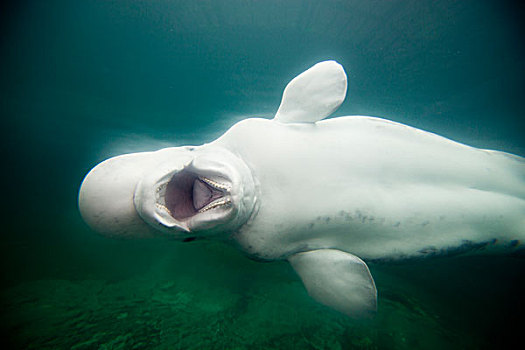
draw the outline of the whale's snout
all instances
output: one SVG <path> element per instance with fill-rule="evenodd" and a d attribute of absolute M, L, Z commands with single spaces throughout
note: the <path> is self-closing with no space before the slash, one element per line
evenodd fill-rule
<path fill-rule="evenodd" d="M 88 173 L 84 179 L 80 188 L 78 198 L 78 204 L 81 215 L 85 222 L 94 230 L 105 235 L 123 237 L 151 237 L 155 231 L 139 216 L 135 208 L 133 199 L 136 186 L 152 157 L 150 152 L 125 155 L 111 158 L 99 164 Z"/>

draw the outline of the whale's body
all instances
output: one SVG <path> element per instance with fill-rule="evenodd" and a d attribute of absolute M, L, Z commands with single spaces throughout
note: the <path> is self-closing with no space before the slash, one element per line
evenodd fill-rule
<path fill-rule="evenodd" d="M 523 158 L 501 152 L 481 150 L 451 141 L 440 136 L 379 118 L 353 116 L 330 119 L 313 124 L 284 124 L 272 120 L 248 119 L 240 122 L 210 146 L 220 146 L 230 150 L 246 161 L 260 183 L 261 203 L 257 214 L 249 224 L 245 224 L 233 237 L 245 251 L 258 258 L 272 260 L 286 258 L 295 252 L 326 248 L 335 248 L 350 252 L 364 259 L 396 259 L 442 253 L 466 245 L 475 246 L 486 243 L 510 244 L 515 240 L 525 238 L 525 188 L 524 184 L 525 162 Z"/>
<path fill-rule="evenodd" d="M 236 124 L 217 140 L 199 147 L 177 147 L 116 157 L 99 164 L 86 177 L 79 193 L 79 205 L 83 218 L 97 231 L 120 236 L 148 236 L 160 231 L 183 240 L 198 238 L 218 239 L 233 244 L 252 258 L 262 260 L 288 260 L 300 276 L 311 296 L 322 303 L 351 316 L 360 316 L 376 309 L 376 288 L 365 261 L 399 259 L 430 256 L 470 247 L 486 247 L 476 252 L 489 252 L 491 247 L 514 247 L 525 238 L 525 162 L 523 158 L 502 152 L 476 149 L 421 130 L 379 118 L 354 116 L 322 120 L 341 104 L 346 94 L 346 76 L 341 66 L 330 61 L 318 64 L 294 79 L 286 87 L 280 107 L 274 119 L 246 119 Z"/>

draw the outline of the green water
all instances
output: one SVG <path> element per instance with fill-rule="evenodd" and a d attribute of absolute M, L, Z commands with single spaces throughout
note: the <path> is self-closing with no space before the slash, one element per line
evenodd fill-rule
<path fill-rule="evenodd" d="M 0 10 L 0 108 L 3 132 L 2 204 L 3 222 L 0 238 L 2 343 L 14 349 L 391 349 L 498 348 L 516 339 L 522 330 L 525 260 L 520 255 L 483 257 L 459 256 L 406 263 L 369 265 L 379 291 L 379 312 L 374 320 L 353 321 L 312 301 L 288 263 L 256 263 L 233 249 L 213 242 L 125 241 L 96 236 L 81 220 L 76 207 L 77 190 L 86 172 L 102 159 L 125 152 L 151 150 L 171 145 L 198 144 L 212 140 L 237 121 L 248 116 L 271 117 L 277 109 L 284 86 L 292 77 L 319 61 L 332 58 L 344 65 L 349 77 L 348 98 L 336 115 L 362 114 L 383 117 L 427 130 L 474 146 L 502 150 L 524 156 L 525 56 L 523 37 L 523 5 L 510 1 L 415 1 L 167 1 L 57 1 L 4 1 Z"/>

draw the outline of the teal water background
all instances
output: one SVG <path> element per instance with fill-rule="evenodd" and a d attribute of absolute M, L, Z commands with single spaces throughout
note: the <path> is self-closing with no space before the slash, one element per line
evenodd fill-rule
<path fill-rule="evenodd" d="M 3 135 L 1 266 L 2 340 L 13 348 L 84 349 L 141 348 L 338 349 L 489 348 L 509 342 L 522 330 L 525 261 L 519 256 L 476 257 L 462 256 L 414 263 L 370 266 L 379 289 L 379 313 L 374 321 L 352 321 L 312 301 L 287 263 L 264 264 L 252 262 L 231 248 L 208 242 L 124 241 L 96 236 L 80 219 L 76 202 L 79 185 L 89 169 L 105 158 L 125 152 L 152 150 L 171 145 L 198 144 L 214 139 L 239 120 L 251 116 L 272 117 L 279 104 L 283 88 L 290 79 L 320 60 L 335 59 L 345 67 L 349 80 L 347 99 L 335 115 L 369 115 L 382 117 L 430 131 L 473 146 L 501 150 L 525 156 L 524 120 L 525 92 L 523 5 L 516 1 L 400 1 L 167 1 L 104 1 L 23 1 L 0 5 L 0 107 Z"/>

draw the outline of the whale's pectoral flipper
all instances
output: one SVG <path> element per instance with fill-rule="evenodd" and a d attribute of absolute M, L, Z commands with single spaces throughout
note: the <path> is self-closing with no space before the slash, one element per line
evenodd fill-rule
<path fill-rule="evenodd" d="M 376 305 L 377 293 L 374 281 L 366 264 L 356 256 L 339 250 L 331 249 L 322 249 L 294 254 L 287 258 L 302 280 L 310 296 L 319 302 L 352 317 L 359 317 L 371 315 L 376 311 Z"/>
<path fill-rule="evenodd" d="M 280 106 L 275 116 L 275 120 L 284 123 L 313 123 L 323 119 L 335 111 L 341 104 L 345 98 L 347 87 L 347 77 L 345 72 L 341 65 L 334 61 L 326 61 L 317 64 L 293 79 L 285 88 Z"/>

